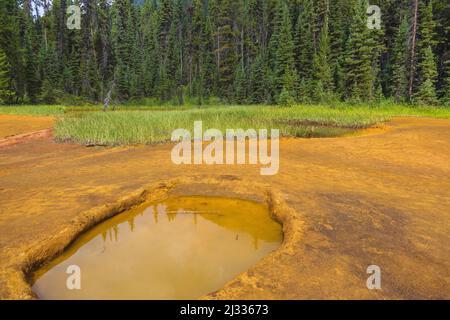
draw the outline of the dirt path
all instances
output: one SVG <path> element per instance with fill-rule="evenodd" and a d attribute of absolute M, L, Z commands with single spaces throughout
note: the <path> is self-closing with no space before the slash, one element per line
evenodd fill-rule
<path fill-rule="evenodd" d="M 206 194 L 247 197 L 264 200 L 270 195 L 277 217 L 283 221 L 286 234 L 285 246 L 208 298 L 282 299 L 368 299 L 450 298 L 450 142 L 450 120 L 405 118 L 393 120 L 386 132 L 356 137 L 329 139 L 288 139 L 281 142 L 280 173 L 273 177 L 261 177 L 257 166 L 176 166 L 171 163 L 169 145 L 122 148 L 87 148 L 75 145 L 59 144 L 43 138 L 0 149 L 0 298 L 31 298 L 31 293 L 22 273 L 35 264 L 63 249 L 76 234 L 99 219 L 111 215 L 148 196 L 163 196 L 168 193 L 185 194 Z M 373 264 L 380 265 L 382 272 L 382 291 L 371 291 L 366 288 L 367 267 Z"/>

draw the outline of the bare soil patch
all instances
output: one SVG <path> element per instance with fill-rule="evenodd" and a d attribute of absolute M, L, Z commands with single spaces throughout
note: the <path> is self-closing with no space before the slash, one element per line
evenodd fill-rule
<path fill-rule="evenodd" d="M 54 117 L 37 117 L 33 116 L 11 115 L 0 115 L 0 139 L 3 139 L 18 135 L 39 131 L 53 127 Z"/>

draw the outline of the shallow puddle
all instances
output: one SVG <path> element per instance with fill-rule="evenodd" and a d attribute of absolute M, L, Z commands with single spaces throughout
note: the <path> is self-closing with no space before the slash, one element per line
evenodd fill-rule
<path fill-rule="evenodd" d="M 255 202 L 224 198 L 202 197 L 181 197 L 169 199 L 160 203 L 148 203 L 103 222 L 83 235 L 62 255 L 33 274 L 33 291 L 42 299 L 195 299 L 221 288 L 229 281 L 252 266 L 263 257 L 278 247 L 282 241 L 282 227 L 270 218 L 267 207 Z M 81 273 L 81 290 L 68 290 L 66 282 L 71 275 L 66 273 L 68 266 L 79 266 Z"/>

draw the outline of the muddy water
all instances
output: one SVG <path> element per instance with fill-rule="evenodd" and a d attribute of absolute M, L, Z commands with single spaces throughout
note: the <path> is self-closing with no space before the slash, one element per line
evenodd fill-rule
<path fill-rule="evenodd" d="M 97 226 L 83 235 L 61 256 L 39 270 L 33 276 L 33 291 L 42 299 L 195 299 L 216 290 L 253 265 L 260 259 L 278 247 L 282 240 L 282 227 L 270 218 L 267 208 L 263 205 L 253 202 L 233 199 L 202 197 L 180 197 L 170 199 L 160 203 L 149 203 L 119 215 Z M 79 266 L 81 271 L 81 290 L 68 290 L 66 283 L 69 276 L 66 272 L 71 265 Z"/>

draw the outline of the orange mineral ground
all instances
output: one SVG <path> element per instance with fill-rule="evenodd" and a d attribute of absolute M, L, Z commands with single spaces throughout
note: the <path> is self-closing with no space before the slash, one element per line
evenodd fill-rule
<path fill-rule="evenodd" d="M 54 118 L 52 117 L 35 117 L 31 116 L 9 115 L 0 115 L 0 140 L 13 136 L 30 133 L 50 128 L 53 126 Z"/>
<path fill-rule="evenodd" d="M 358 136 L 327 139 L 283 139 L 280 145 L 280 173 L 274 176 L 261 176 L 258 166 L 175 166 L 170 159 L 171 145 L 106 148 L 54 143 L 51 137 L 43 137 L 0 148 L 0 299 L 34 298 L 27 275 L 41 264 L 62 252 L 80 233 L 104 219 L 143 202 L 167 197 L 199 195 L 238 198 L 268 203 L 275 218 L 283 223 L 284 241 L 280 248 L 267 256 L 219 290 L 204 297 L 210 299 L 421 299 L 450 298 L 450 121 L 418 118 L 397 118 L 387 124 L 385 130 L 374 130 Z M 3 115 L 0 119 L 1 136 L 45 129 L 52 120 L 36 120 L 31 129 L 15 124 L 8 127 L 9 120 Z M 382 290 L 367 290 L 367 268 L 370 264 L 380 266 L 382 273 Z"/>

